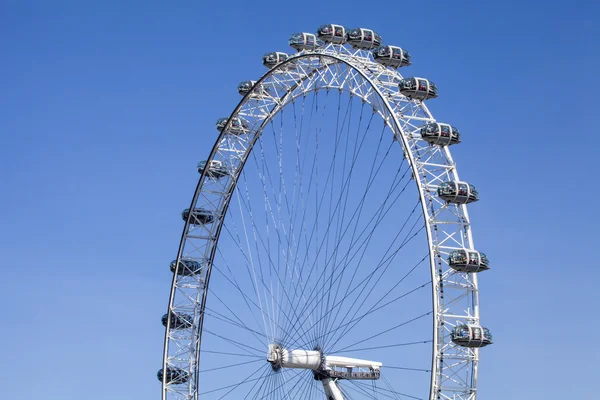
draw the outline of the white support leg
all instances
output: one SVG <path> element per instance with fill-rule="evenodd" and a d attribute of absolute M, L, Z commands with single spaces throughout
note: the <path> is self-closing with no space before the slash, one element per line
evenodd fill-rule
<path fill-rule="evenodd" d="M 334 380 L 330 378 L 323 378 L 322 381 L 325 393 L 327 397 L 327 400 L 344 400 L 343 396 L 339 388 Z"/>

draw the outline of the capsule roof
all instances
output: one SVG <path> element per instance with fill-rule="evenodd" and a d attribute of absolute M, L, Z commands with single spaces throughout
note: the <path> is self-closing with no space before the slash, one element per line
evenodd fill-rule
<path fill-rule="evenodd" d="M 321 25 L 317 30 L 317 34 L 318 38 L 328 43 L 340 44 L 344 44 L 346 41 L 346 37 L 347 29 L 341 25 L 331 24 Z"/>
<path fill-rule="evenodd" d="M 289 45 L 293 48 L 298 51 L 307 50 L 315 50 L 324 46 L 324 42 L 318 39 L 315 34 L 309 33 L 293 33 L 289 39 Z"/>
<path fill-rule="evenodd" d="M 432 82 L 424 78 L 414 77 L 408 77 L 400 80 L 399 85 L 399 89 L 402 94 L 412 99 L 424 101 L 423 100 L 435 98 L 438 96 L 438 90 L 436 85 Z"/>
<path fill-rule="evenodd" d="M 442 146 L 451 145 L 460 143 L 460 134 L 458 129 L 448 124 L 433 122 L 434 123 L 429 123 L 420 128 L 420 133 L 422 138 L 429 143 Z"/>
<path fill-rule="evenodd" d="M 373 57 L 375 61 L 385 66 L 396 68 L 407 66 L 411 64 L 410 59 L 410 54 L 405 50 L 401 48 L 396 46 L 389 46 L 379 46 L 373 50 Z"/>
<path fill-rule="evenodd" d="M 346 42 L 353 47 L 365 50 L 376 48 L 382 44 L 382 40 L 379 34 L 378 34 L 372 30 L 364 28 L 357 28 L 349 30 L 346 34 Z"/>

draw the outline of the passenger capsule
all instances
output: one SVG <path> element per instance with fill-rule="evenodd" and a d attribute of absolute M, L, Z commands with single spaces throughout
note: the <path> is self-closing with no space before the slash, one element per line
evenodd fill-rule
<path fill-rule="evenodd" d="M 243 96 L 247 95 L 249 93 L 253 90 L 252 97 L 261 97 L 270 95 L 268 91 L 262 84 L 255 88 L 256 84 L 256 81 L 242 81 L 238 86 L 238 93 Z"/>
<path fill-rule="evenodd" d="M 183 276 L 193 276 L 202 273 L 202 264 L 198 261 L 187 259 L 180 259 L 179 264 L 179 268 L 177 268 L 177 260 L 173 260 L 170 264 L 170 269 L 172 273 L 177 272 L 178 275 Z"/>
<path fill-rule="evenodd" d="M 200 174 L 204 173 L 205 168 L 206 170 L 206 176 L 218 179 L 225 176 L 229 175 L 229 169 L 223 165 L 221 161 L 215 160 L 211 160 L 207 169 L 207 160 L 198 162 L 197 169 Z"/>
<path fill-rule="evenodd" d="M 485 254 L 475 250 L 463 249 L 455 250 L 450 253 L 448 259 L 448 263 L 450 267 L 457 271 L 474 273 L 484 271 L 489 269 L 489 262 L 487 257 Z"/>
<path fill-rule="evenodd" d="M 436 85 L 425 78 L 411 77 L 400 80 L 399 85 L 400 93 L 412 99 L 420 100 L 424 100 L 438 97 L 438 91 Z"/>
<path fill-rule="evenodd" d="M 263 57 L 262 62 L 264 66 L 268 68 L 272 68 L 281 63 L 285 61 L 289 58 L 288 54 L 281 52 L 269 52 L 271 53 L 266 53 Z"/>
<path fill-rule="evenodd" d="M 161 369 L 158 371 L 157 376 L 158 380 L 162 382 L 164 376 L 166 383 L 171 384 L 181 384 L 186 383 L 189 379 L 189 373 L 183 369 L 171 366 L 167 366 L 166 373 Z"/>
<path fill-rule="evenodd" d="M 382 42 L 380 35 L 373 31 L 369 29 L 361 28 L 357 28 L 348 31 L 346 35 L 346 42 L 352 46 L 352 47 L 364 50 L 369 50 L 381 46 Z"/>
<path fill-rule="evenodd" d="M 437 193 L 440 198 L 448 203 L 467 204 L 479 200 L 479 196 L 477 190 L 473 185 L 463 182 L 450 181 L 452 182 L 445 182 L 439 185 L 437 189 Z"/>
<path fill-rule="evenodd" d="M 190 328 L 193 324 L 193 317 L 190 315 L 181 313 L 177 313 L 171 312 L 171 317 L 169 325 L 169 329 L 183 329 Z M 168 314 L 164 314 L 161 319 L 163 326 L 167 327 L 168 318 Z"/>
<path fill-rule="evenodd" d="M 320 48 L 324 46 L 324 42 L 318 39 L 315 34 L 309 33 L 294 33 L 289 39 L 289 45 L 293 48 L 298 51 L 307 50 L 314 50 Z"/>
<path fill-rule="evenodd" d="M 373 50 L 373 57 L 375 61 L 385 66 L 396 68 L 407 66 L 411 64 L 410 60 L 410 56 L 408 52 L 396 46 L 379 46 Z"/>
<path fill-rule="evenodd" d="M 488 329 L 475 324 L 463 324 L 455 327 L 452 332 L 451 336 L 454 343 L 460 346 L 473 348 L 476 347 L 483 347 L 493 343 L 492 340 L 492 335 Z"/>
<path fill-rule="evenodd" d="M 247 133 L 249 129 L 249 126 L 247 121 L 239 117 L 232 117 L 228 127 L 227 132 L 234 135 L 238 135 Z M 230 118 L 225 117 L 217 120 L 216 127 L 219 132 L 223 132 L 227 126 Z"/>
<path fill-rule="evenodd" d="M 206 210 L 202 208 L 194 208 L 192 212 L 190 217 L 190 209 L 185 209 L 182 213 L 182 220 L 186 221 L 190 218 L 190 224 L 199 225 L 204 225 L 212 223 L 214 220 L 214 214 L 210 211 Z"/>
<path fill-rule="evenodd" d="M 421 137 L 426 141 L 431 144 L 443 146 L 456 144 L 460 142 L 460 135 L 458 129 L 454 127 L 447 124 L 440 123 L 434 122 L 436 123 L 430 123 L 422 127 L 420 130 Z"/>
<path fill-rule="evenodd" d="M 346 35 L 347 29 L 340 25 L 330 24 L 325 25 L 321 25 L 317 30 L 317 34 L 318 38 L 328 43 L 340 44 L 344 44 L 346 41 Z"/>

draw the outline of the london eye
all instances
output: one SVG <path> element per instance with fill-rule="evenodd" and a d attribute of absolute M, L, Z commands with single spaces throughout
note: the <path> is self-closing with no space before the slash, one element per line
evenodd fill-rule
<path fill-rule="evenodd" d="M 173 277 L 167 312 L 161 317 L 165 330 L 163 366 L 158 372 L 163 400 L 232 399 L 476 399 L 480 348 L 493 343 L 490 331 L 482 325 L 479 307 L 478 274 L 491 268 L 488 258 L 474 243 L 467 205 L 480 200 L 475 184 L 460 178 L 449 148 L 469 145 L 451 121 L 437 121 L 425 104 L 438 97 L 438 88 L 430 79 L 403 73 L 414 62 L 405 48 L 385 44 L 374 30 L 332 24 L 320 26 L 315 33 L 297 33 L 288 38 L 293 54 L 276 51 L 262 56 L 267 73 L 255 80 L 242 81 L 237 88 L 242 98 L 229 115 L 216 116 L 215 143 L 198 162 L 199 180 L 188 207 L 182 213 L 184 228 L 176 257 L 169 266 Z"/>

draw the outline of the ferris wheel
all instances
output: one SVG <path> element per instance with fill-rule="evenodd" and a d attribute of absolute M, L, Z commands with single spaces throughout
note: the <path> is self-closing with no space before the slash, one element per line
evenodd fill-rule
<path fill-rule="evenodd" d="M 237 89 L 243 98 L 230 115 L 217 121 L 218 137 L 206 160 L 197 164 L 200 178 L 189 207 L 181 213 L 185 224 L 176 259 L 170 265 L 173 278 L 167 313 L 161 319 L 166 329 L 163 364 L 157 375 L 162 384 L 162 399 L 476 399 L 479 349 L 492 343 L 490 331 L 480 325 L 477 275 L 490 267 L 486 255 L 474 247 L 467 204 L 480 199 L 474 186 L 460 179 L 448 147 L 461 142 L 458 129 L 433 117 L 424 102 L 438 96 L 437 86 L 426 78 L 402 76 L 397 70 L 412 63 L 408 52 L 400 47 L 383 45 L 381 37 L 369 28 L 349 29 L 334 24 L 320 26 L 316 33 L 292 34 L 288 43 L 297 53 L 268 52 L 261 61 L 269 69 L 259 80 L 242 82 Z"/>

